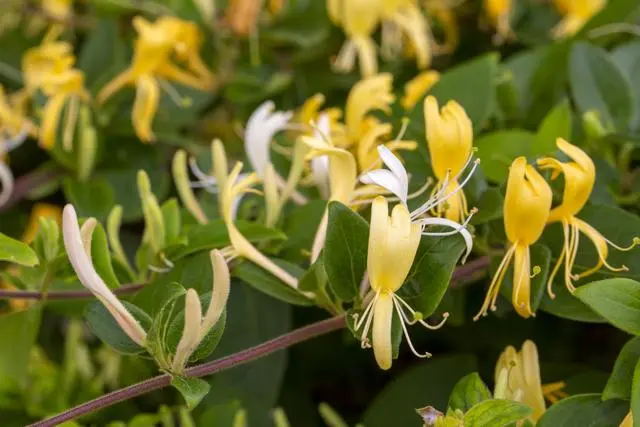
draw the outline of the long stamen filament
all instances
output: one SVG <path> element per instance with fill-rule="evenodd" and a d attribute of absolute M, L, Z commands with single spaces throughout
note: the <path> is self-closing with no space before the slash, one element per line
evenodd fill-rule
<path fill-rule="evenodd" d="M 405 323 L 403 316 L 401 314 L 400 319 L 401 326 L 405 337 L 413 354 L 420 358 L 426 358 L 431 357 L 431 353 L 427 352 L 423 353 L 419 353 L 415 348 L 412 342 Z M 395 307 L 398 312 L 401 312 L 401 308 L 397 300 L 394 298 L 392 298 Z"/>
<path fill-rule="evenodd" d="M 418 323 L 430 330 L 436 330 L 441 328 L 446 322 L 449 316 L 448 312 L 443 313 L 442 319 L 438 324 L 432 325 L 428 323 L 422 319 L 422 314 L 416 311 L 403 299 L 394 293 L 393 298 L 397 299 L 402 305 L 405 308 L 409 311 L 413 317 L 411 320 L 406 317 L 406 313 L 404 313 L 404 310 L 400 310 L 400 311 L 409 325 L 412 325 Z"/>

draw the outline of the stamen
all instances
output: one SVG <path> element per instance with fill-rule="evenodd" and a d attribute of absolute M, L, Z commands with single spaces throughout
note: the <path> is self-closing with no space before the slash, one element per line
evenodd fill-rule
<path fill-rule="evenodd" d="M 423 316 L 422 313 L 416 311 L 403 299 L 399 296 L 394 293 L 393 298 L 398 300 L 402 305 L 405 308 L 413 315 L 413 319 L 409 320 L 404 310 L 399 310 L 399 311 L 409 325 L 414 325 L 415 323 L 419 323 L 428 329 L 432 330 L 436 330 L 441 328 L 445 323 L 449 316 L 448 312 L 443 313 L 443 318 L 438 324 L 434 325 L 429 324 L 423 320 Z"/>
<path fill-rule="evenodd" d="M 401 128 L 397 135 L 392 142 L 396 142 L 401 140 L 404 136 L 408 128 L 409 122 L 410 124 L 410 120 L 408 117 L 404 117 L 401 119 L 402 125 L 401 123 Z"/>
<path fill-rule="evenodd" d="M 354 326 L 354 330 L 358 331 L 362 325 L 363 320 L 368 316 L 370 311 L 378 297 L 378 293 L 375 294 L 375 295 L 367 305 L 365 309 L 360 317 L 360 321 L 355 324 Z"/>
<path fill-rule="evenodd" d="M 505 254 L 498 268 L 495 273 L 482 306 L 480 310 L 473 320 L 476 321 L 482 316 L 487 316 L 489 308 L 494 312 L 496 308 L 495 304 L 500 286 L 507 270 L 516 247 L 513 244 Z"/>
<path fill-rule="evenodd" d="M 158 79 L 160 85 L 164 91 L 168 94 L 170 99 L 178 106 L 182 108 L 187 108 L 192 105 L 193 101 L 190 97 L 184 97 L 180 95 L 176 88 L 167 81 L 163 79 Z"/>
<path fill-rule="evenodd" d="M 412 342 L 407 329 L 403 316 L 400 316 L 400 321 L 403 332 L 409 346 L 414 355 L 420 358 L 426 358 L 431 357 L 431 353 L 428 352 L 422 353 L 417 352 Z M 393 297 L 393 302 L 396 309 L 400 312 L 401 308 L 397 300 Z"/>
<path fill-rule="evenodd" d="M 605 238 L 605 241 L 611 246 L 620 251 L 624 252 L 629 251 L 636 247 L 636 246 L 640 246 L 640 237 L 634 237 L 631 244 L 625 247 L 622 247 L 615 244 L 609 240 Z"/>
<path fill-rule="evenodd" d="M 165 267 L 158 267 L 151 264 L 149 264 L 148 267 L 148 269 L 156 273 L 166 273 L 171 271 L 171 268 Z"/>
<path fill-rule="evenodd" d="M 478 208 L 473 208 L 470 212 L 469 216 L 466 219 L 459 227 L 454 228 L 454 230 L 447 232 L 425 232 L 424 229 L 427 225 L 423 224 L 422 235 L 435 236 L 448 236 L 453 235 L 458 233 L 462 230 L 467 228 L 467 226 L 474 215 L 478 212 Z M 421 223 L 425 220 L 417 220 L 416 223 Z"/>
<path fill-rule="evenodd" d="M 539 265 L 535 265 L 532 269 L 532 274 L 530 274 L 530 279 L 532 279 L 539 275 L 540 274 L 542 270 L 540 266 Z"/>
<path fill-rule="evenodd" d="M 369 342 L 368 335 L 372 322 L 374 315 L 374 311 L 372 308 L 368 314 L 367 312 L 366 320 L 361 336 L 361 345 L 362 349 L 371 347 Z M 376 293 L 375 297 L 373 298 L 371 304 L 370 302 L 370 307 L 374 307 L 380 293 Z"/>

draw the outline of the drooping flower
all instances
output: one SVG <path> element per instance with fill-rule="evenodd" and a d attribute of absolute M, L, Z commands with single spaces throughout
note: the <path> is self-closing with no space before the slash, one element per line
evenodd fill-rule
<path fill-rule="evenodd" d="M 576 146 L 571 144 L 563 139 L 557 138 L 556 146 L 572 160 L 568 162 L 562 162 L 554 158 L 543 158 L 538 160 L 538 164 L 541 169 L 547 169 L 552 171 L 552 180 L 563 174 L 565 183 L 562 204 L 552 209 L 548 219 L 548 223 L 558 222 L 562 223 L 564 234 L 564 246 L 556 264 L 550 275 L 547 285 L 548 294 L 553 298 L 552 283 L 564 260 L 565 275 L 564 279 L 567 289 L 571 292 L 575 291 L 574 281 L 592 274 L 604 266 L 612 271 L 627 271 L 627 267 L 613 267 L 607 261 L 609 245 L 619 250 L 624 251 L 630 250 L 640 244 L 640 238 L 635 237 L 631 245 L 627 247 L 620 247 L 608 240 L 589 224 L 577 217 L 577 215 L 587 203 L 596 180 L 596 171 L 594 163 L 586 153 Z M 579 246 L 579 236 L 582 232 L 595 246 L 598 256 L 598 261 L 596 266 L 576 275 L 572 273 Z"/>
<path fill-rule="evenodd" d="M 361 341 L 363 348 L 372 345 L 377 364 L 383 369 L 390 369 L 392 362 L 392 340 L 391 335 L 393 315 L 397 312 L 406 339 L 413 353 L 419 357 L 429 357 L 430 353 L 417 353 L 409 336 L 406 324 L 419 323 L 430 329 L 438 329 L 444 322 L 434 326 L 424 321 L 416 311 L 396 293 L 404 283 L 413 263 L 421 237 L 421 225 L 412 222 L 410 214 L 404 204 L 397 204 L 389 217 L 388 204 L 384 197 L 379 196 L 373 201 L 372 208 L 367 263 L 368 278 L 374 294 L 361 315 L 356 319 L 355 330 L 361 332 Z M 369 331 L 373 332 L 371 344 L 369 344 Z"/>
<path fill-rule="evenodd" d="M 442 29 L 444 37 L 443 43 L 436 45 L 435 49 L 436 53 L 447 54 L 453 53 L 459 44 L 460 36 L 460 30 L 457 18 L 454 9 L 457 4 L 448 0 L 427 0 L 425 6 L 428 16 L 438 22 Z"/>
<path fill-rule="evenodd" d="M 132 120 L 137 136 L 144 142 L 153 142 L 152 123 L 159 104 L 161 87 L 174 99 L 179 97 L 169 81 L 204 90 L 209 90 L 213 86 L 212 75 L 203 63 L 197 52 L 201 44 L 201 38 L 198 28 L 192 24 L 173 17 L 161 17 L 153 24 L 139 16 L 133 19 L 133 25 L 139 35 L 134 44 L 134 54 L 131 66 L 111 80 L 98 94 L 98 102 L 102 104 L 124 87 L 132 85 L 136 86 L 136 97 L 132 112 Z M 186 63 L 187 69 L 183 69 L 174 63 L 175 59 Z M 182 105 L 186 103 L 185 98 L 177 101 Z"/>
<path fill-rule="evenodd" d="M 494 38 L 494 42 L 498 44 L 502 43 L 507 40 L 513 38 L 514 34 L 510 22 L 513 11 L 513 7 L 512 0 L 484 0 L 484 9 L 488 19 L 496 31 Z"/>
<path fill-rule="evenodd" d="M 69 204 L 63 209 L 63 239 L 69 260 L 82 284 L 93 293 L 111 314 L 125 334 L 133 341 L 142 347 L 146 345 L 146 333 L 139 323 L 99 276 L 94 267 L 91 258 L 91 235 L 96 223 L 95 219 L 87 220 L 80 229 L 75 209 Z"/>
<path fill-rule="evenodd" d="M 419 7 L 417 0 L 382 0 L 380 14 L 382 22 L 382 45 L 381 50 L 384 55 L 390 58 L 396 58 L 402 50 L 403 44 L 403 37 L 405 37 L 410 41 L 413 54 L 415 54 L 418 68 L 424 68 L 430 65 L 432 54 L 431 50 L 432 38 L 430 29 L 426 19 Z"/>
<path fill-rule="evenodd" d="M 372 35 L 379 22 L 380 16 L 380 1 L 376 0 L 327 0 L 328 14 L 333 23 L 342 27 L 347 37 L 334 63 L 334 67 L 341 72 L 348 72 L 353 69 L 357 54 L 359 61 L 361 73 L 365 78 L 377 74 L 377 68 L 376 47 Z"/>
<path fill-rule="evenodd" d="M 524 318 L 534 315 L 530 305 L 530 290 L 531 268 L 529 247 L 539 239 L 549 216 L 549 212 L 551 208 L 552 194 L 550 187 L 541 175 L 532 166 L 528 165 L 525 157 L 517 157 L 510 166 L 504 205 L 504 226 L 510 245 L 493 277 L 481 309 L 474 319 L 487 314 L 489 309 L 495 310 L 500 286 L 511 262 L 514 258 L 514 268 L 512 302 L 517 313 Z"/>
<path fill-rule="evenodd" d="M 449 199 L 446 205 L 442 204 L 432 211 L 433 215 L 442 216 L 460 223 L 468 214 L 467 201 L 464 192 L 455 190 L 459 187 L 458 178 L 469 163 L 472 155 L 473 129 L 472 124 L 463 107 L 455 101 L 450 101 L 440 110 L 437 101 L 434 96 L 427 96 L 424 103 L 424 113 L 427 139 L 432 169 L 439 182 L 434 189 L 434 193 L 444 189 L 446 195 L 455 191 L 455 195 Z"/>
<path fill-rule="evenodd" d="M 564 18 L 553 28 L 552 32 L 553 38 L 563 38 L 570 37 L 579 31 L 590 19 L 601 11 L 607 3 L 607 0 L 553 0 L 558 11 Z"/>

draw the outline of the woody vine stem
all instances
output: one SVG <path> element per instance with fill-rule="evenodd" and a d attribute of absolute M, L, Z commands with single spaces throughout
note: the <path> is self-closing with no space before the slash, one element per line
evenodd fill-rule
<path fill-rule="evenodd" d="M 210 375 L 253 361 L 294 345 L 329 333 L 344 328 L 346 324 L 345 314 L 323 320 L 295 330 L 250 348 L 213 361 L 194 366 L 185 371 L 185 375 L 189 377 L 202 377 Z M 106 408 L 120 402 L 169 386 L 171 382 L 171 376 L 163 374 L 112 392 L 72 408 L 59 414 L 32 424 L 27 427 L 52 427 L 94 411 Z M 484 256 L 456 269 L 452 277 L 453 283 L 459 283 L 485 270 L 489 263 L 488 257 Z"/>

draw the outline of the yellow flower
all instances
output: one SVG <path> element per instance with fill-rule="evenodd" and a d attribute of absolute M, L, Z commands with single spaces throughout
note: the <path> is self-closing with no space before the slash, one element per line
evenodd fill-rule
<path fill-rule="evenodd" d="M 554 3 L 560 14 L 564 16 L 561 22 L 554 27 L 552 31 L 553 38 L 563 38 L 572 36 L 576 33 L 594 16 L 602 10 L 607 3 L 607 0 L 554 0 Z"/>
<path fill-rule="evenodd" d="M 342 47 L 334 63 L 335 68 L 343 73 L 353 70 L 357 53 L 359 59 L 361 74 L 366 77 L 377 74 L 377 67 L 376 48 L 371 36 L 378 24 L 380 17 L 380 0 L 327 0 L 328 13 L 331 20 L 337 25 L 342 27 L 348 38 Z"/>
<path fill-rule="evenodd" d="M 622 422 L 619 427 L 633 427 L 633 416 L 631 410 L 626 416 Z"/>
<path fill-rule="evenodd" d="M 40 226 L 40 218 L 50 218 L 60 225 L 62 220 L 62 209 L 58 206 L 47 203 L 36 203 L 33 207 L 26 227 L 21 239 L 24 243 L 30 244 L 35 238 Z"/>
<path fill-rule="evenodd" d="M 41 6 L 43 10 L 48 16 L 57 20 L 63 21 L 68 19 L 72 11 L 73 0 L 41 0 Z"/>
<path fill-rule="evenodd" d="M 513 31 L 510 24 L 510 20 L 513 8 L 512 0 L 484 0 L 484 10 L 492 26 L 496 29 L 495 42 L 497 43 L 501 43 L 513 37 Z"/>
<path fill-rule="evenodd" d="M 434 193 L 444 189 L 447 195 L 455 192 L 455 196 L 451 197 L 446 205 L 439 205 L 432 213 L 438 216 L 443 216 L 454 221 L 459 222 L 469 215 L 467 201 L 463 191 L 459 190 L 460 184 L 458 180 L 462 173 L 470 162 L 472 153 L 473 131 L 472 124 L 463 107 L 454 101 L 450 101 L 440 110 L 436 99 L 432 96 L 428 96 L 424 103 L 424 113 L 426 128 L 426 133 L 432 167 L 439 184 L 433 189 Z"/>
<path fill-rule="evenodd" d="M 394 207 L 389 218 L 388 211 L 388 204 L 385 198 L 378 196 L 373 202 L 372 207 L 367 264 L 367 269 L 373 296 L 360 317 L 356 318 L 355 331 L 361 331 L 361 343 L 364 348 L 370 346 L 368 337 L 370 328 L 372 332 L 372 344 L 376 361 L 381 369 L 390 369 L 392 362 L 392 351 L 391 330 L 394 311 L 396 311 L 401 323 L 404 334 L 411 349 L 418 357 L 429 357 L 429 353 L 418 353 L 411 342 L 406 325 L 418 322 L 430 329 L 436 329 L 442 325 L 431 326 L 400 297 L 396 293 L 404 283 L 413 263 L 421 237 L 422 229 L 420 224 L 412 222 L 411 216 L 405 204 L 399 204 Z"/>
<path fill-rule="evenodd" d="M 406 110 L 411 110 L 440 79 L 440 74 L 436 71 L 430 70 L 421 73 L 405 84 L 404 91 L 404 95 L 401 101 L 402 107 Z"/>
<path fill-rule="evenodd" d="M 71 151 L 81 101 L 86 103 L 90 101 L 90 96 L 84 86 L 84 74 L 80 71 L 76 69 L 70 69 L 59 74 L 46 77 L 42 83 L 43 92 L 49 97 L 44 108 L 41 126 L 40 141 L 40 145 L 46 149 L 51 149 L 55 146 L 58 124 L 62 115 L 63 107 L 67 106 L 65 121 L 63 129 L 63 145 L 66 150 Z"/>
<path fill-rule="evenodd" d="M 45 81 L 53 76 L 62 74 L 72 68 L 75 62 L 72 45 L 66 42 L 60 41 L 49 41 L 26 51 L 22 58 L 21 64 L 25 89 L 27 96 L 32 96 L 39 89 L 41 89 Z"/>
<path fill-rule="evenodd" d="M 199 30 L 191 24 L 172 17 L 160 18 L 153 24 L 138 16 L 133 19 L 133 25 L 138 33 L 134 46 L 134 54 L 131 66 L 113 79 L 98 93 L 98 102 L 102 104 L 123 87 L 130 85 L 136 85 L 136 96 L 132 113 L 132 120 L 137 136 L 144 142 L 152 142 L 155 138 L 152 129 L 152 123 L 158 108 L 161 86 L 179 105 L 184 105 L 188 100 L 180 99 L 175 90 L 168 82 L 168 80 L 203 90 L 211 89 L 213 76 L 202 62 L 197 52 L 201 43 Z M 185 61 L 189 70 L 185 70 L 172 63 L 174 53 L 179 61 Z"/>
<path fill-rule="evenodd" d="M 21 94 L 19 93 L 7 96 L 5 92 L 4 87 L 0 84 L 0 134 L 3 140 L 15 138 L 24 132 L 29 135 L 35 137 L 38 132 L 37 128 L 26 115 L 25 106 L 21 99 Z M 5 149 L 4 142 L 0 144 L 0 161 L 4 158 L 5 153 L 10 150 Z"/>
<path fill-rule="evenodd" d="M 594 273 L 604 266 L 612 271 L 628 271 L 625 266 L 617 268 L 608 264 L 606 260 L 608 256 L 608 244 L 619 250 L 626 251 L 640 244 L 640 239 L 634 238 L 633 242 L 629 247 L 623 248 L 616 245 L 609 241 L 590 225 L 576 216 L 582 209 L 587 202 L 592 191 L 596 178 L 596 172 L 594 164 L 590 157 L 579 148 L 560 138 L 556 142 L 557 147 L 570 158 L 571 162 L 561 162 L 553 158 L 542 158 L 537 161 L 541 169 L 549 169 L 553 172 L 551 178 L 555 180 L 562 172 L 565 183 L 562 203 L 551 211 L 547 222 L 561 222 L 564 230 L 564 245 L 560 256 L 548 280 L 547 287 L 549 295 L 553 297 L 552 287 L 553 281 L 563 261 L 565 265 L 565 283 L 570 293 L 576 290 L 571 280 L 576 280 Z M 593 242 L 598 254 L 598 260 L 597 265 L 577 275 L 572 274 L 573 268 L 578 251 L 580 232 L 584 233 Z"/>
<path fill-rule="evenodd" d="M 412 51 L 416 58 L 418 67 L 423 69 L 431 64 L 431 45 L 432 41 L 428 24 L 418 5 L 416 0 L 381 0 L 382 38 L 382 54 L 391 58 L 395 58 L 402 49 L 404 35 L 411 43 Z"/>
<path fill-rule="evenodd" d="M 530 305 L 530 256 L 529 247 L 538 240 L 543 231 L 551 208 L 552 194 L 550 187 L 544 179 L 532 166 L 528 165 L 525 157 L 519 157 L 511 164 L 507 185 L 504 207 L 504 222 L 507 238 L 511 244 L 493 277 L 481 310 L 473 320 L 477 320 L 481 315 L 486 315 L 489 309 L 494 310 L 500 286 L 511 261 L 515 256 L 514 265 L 512 304 L 520 316 L 527 318 L 533 315 Z"/>
<path fill-rule="evenodd" d="M 444 34 L 444 42 L 442 45 L 436 46 L 438 53 L 448 54 L 453 53 L 459 44 L 460 34 L 460 30 L 456 16 L 453 10 L 455 3 L 447 0 L 428 0 L 426 3 L 426 9 L 429 17 L 439 22 Z"/>

